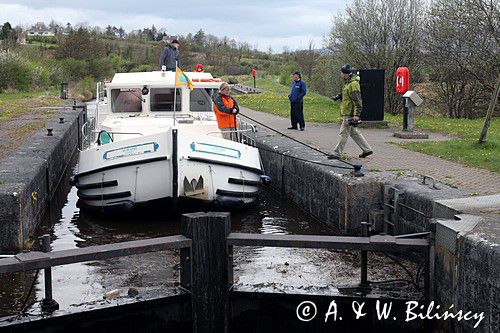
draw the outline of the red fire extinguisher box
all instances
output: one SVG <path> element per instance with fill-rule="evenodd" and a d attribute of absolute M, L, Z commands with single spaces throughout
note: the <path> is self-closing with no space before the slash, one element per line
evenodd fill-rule
<path fill-rule="evenodd" d="M 399 67 L 396 72 L 396 92 L 399 94 L 405 94 L 410 88 L 410 75 L 409 71 L 407 67 Z"/>

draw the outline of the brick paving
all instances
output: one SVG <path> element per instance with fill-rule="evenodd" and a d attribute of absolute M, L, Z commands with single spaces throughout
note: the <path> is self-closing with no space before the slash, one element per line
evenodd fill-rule
<path fill-rule="evenodd" d="M 363 134 L 372 147 L 374 154 L 364 159 L 357 158 L 361 151 L 350 138 L 347 143 L 345 152 L 351 160 L 358 161 L 363 164 L 363 169 L 375 171 L 411 171 L 418 174 L 431 176 L 440 182 L 466 190 L 470 193 L 476 193 L 481 195 L 500 193 L 500 174 L 484 169 L 470 167 L 454 162 L 402 148 L 389 142 L 407 142 L 408 140 L 400 139 L 393 137 L 394 129 L 361 129 Z M 332 124 L 306 123 L 306 130 L 302 132 L 295 130 L 288 130 L 290 119 L 241 107 L 241 112 L 265 124 L 297 139 L 331 153 L 338 140 L 338 133 L 340 125 Z M 429 140 L 417 140 L 420 141 L 437 141 L 453 139 L 438 133 L 429 132 Z"/>

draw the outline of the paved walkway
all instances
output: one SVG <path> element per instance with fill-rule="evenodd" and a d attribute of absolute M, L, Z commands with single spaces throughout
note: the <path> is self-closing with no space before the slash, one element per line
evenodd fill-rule
<path fill-rule="evenodd" d="M 392 136 L 394 129 L 360 129 L 374 150 L 374 154 L 365 159 L 357 158 L 361 151 L 351 139 L 348 140 L 345 153 L 353 160 L 360 160 L 365 170 L 380 171 L 412 171 L 418 174 L 431 176 L 443 183 L 465 189 L 470 193 L 487 194 L 500 193 L 500 174 L 483 169 L 465 166 L 451 161 L 405 149 L 388 142 L 407 142 L 407 140 L 399 139 Z M 332 152 L 334 147 L 338 140 L 338 133 L 340 125 L 330 124 L 306 123 L 306 131 L 286 130 L 290 125 L 289 119 L 280 117 L 270 114 L 256 111 L 242 107 L 241 112 L 265 124 L 297 139 L 315 146 L 327 152 Z M 424 141 L 450 140 L 450 138 L 438 133 L 429 133 L 429 139 Z"/>

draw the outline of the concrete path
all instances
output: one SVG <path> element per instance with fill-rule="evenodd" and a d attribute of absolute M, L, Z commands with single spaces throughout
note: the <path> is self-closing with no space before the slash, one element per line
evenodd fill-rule
<path fill-rule="evenodd" d="M 374 171 L 412 171 L 418 174 L 431 176 L 442 183 L 463 188 L 471 193 L 486 194 L 493 194 L 500 193 L 500 174 L 483 169 L 470 167 L 436 157 L 416 152 L 402 148 L 389 142 L 407 142 L 407 140 L 399 139 L 392 136 L 394 129 L 360 129 L 373 149 L 374 154 L 365 159 L 357 158 L 361 151 L 351 139 L 348 140 L 345 153 L 349 156 L 350 160 L 358 161 L 363 164 L 364 169 Z M 332 124 L 306 123 L 306 131 L 286 130 L 290 125 L 290 119 L 241 107 L 241 113 L 295 138 L 331 153 L 339 138 L 338 133 L 340 125 Z M 436 141 L 453 139 L 438 133 L 429 133 L 429 140 L 423 141 Z"/>

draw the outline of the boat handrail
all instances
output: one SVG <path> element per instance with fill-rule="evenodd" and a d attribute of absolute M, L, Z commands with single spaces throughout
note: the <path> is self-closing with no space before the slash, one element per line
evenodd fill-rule
<path fill-rule="evenodd" d="M 135 132 L 122 132 L 110 131 L 106 131 L 106 132 L 111 134 L 126 135 L 137 135 L 144 136 L 144 134 L 143 133 Z M 100 133 L 100 131 L 93 130 L 92 133 Z"/>
<path fill-rule="evenodd" d="M 95 139 L 94 132 L 96 118 L 90 118 L 82 125 L 80 135 L 80 150 L 83 150 L 90 146 L 91 142 Z"/>
<path fill-rule="evenodd" d="M 244 130 L 235 130 L 219 131 L 209 132 L 205 134 L 208 135 L 219 134 L 226 133 L 236 133 L 249 132 L 253 132 L 253 130 L 251 129 L 246 129 Z"/>
<path fill-rule="evenodd" d="M 219 131 L 209 132 L 205 134 L 208 135 L 219 134 L 226 133 L 242 133 L 240 136 L 236 135 L 236 139 L 235 141 L 254 147 L 256 146 L 255 135 L 257 131 L 256 127 L 254 125 L 240 120 L 239 123 L 239 128 L 243 129 L 233 129 L 225 131 Z"/>
<path fill-rule="evenodd" d="M 256 126 L 252 124 L 239 119 L 239 128 L 243 128 L 242 132 L 247 132 L 249 133 L 240 135 L 239 140 L 240 142 L 248 145 L 254 147 L 256 146 L 255 134 L 257 130 Z"/>

